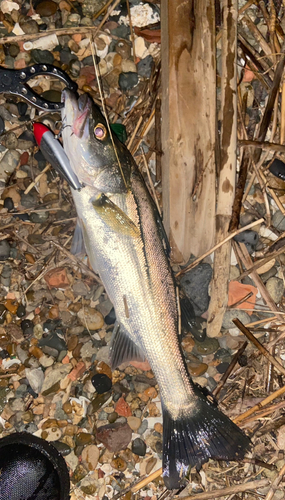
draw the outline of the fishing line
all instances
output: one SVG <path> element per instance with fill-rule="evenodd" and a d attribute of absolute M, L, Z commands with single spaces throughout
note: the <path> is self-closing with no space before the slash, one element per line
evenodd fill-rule
<path fill-rule="evenodd" d="M 97 81 L 98 85 L 99 92 L 102 105 L 103 113 L 106 121 L 112 144 L 116 157 L 120 170 L 126 189 L 127 189 L 127 184 L 119 158 L 113 137 L 112 131 L 110 126 L 106 108 L 100 80 L 99 78 L 99 74 L 96 61 L 95 58 L 94 45 L 96 51 L 96 45 L 92 43 L 91 44 L 91 39 L 89 37 L 89 42 L 90 44 L 93 62 L 94 67 Z"/>

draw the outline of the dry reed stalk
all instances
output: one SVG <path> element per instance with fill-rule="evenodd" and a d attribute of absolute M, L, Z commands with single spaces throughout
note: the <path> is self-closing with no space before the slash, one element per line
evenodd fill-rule
<path fill-rule="evenodd" d="M 278 371 L 284 375 L 285 375 L 285 369 L 263 346 L 254 336 L 242 323 L 238 318 L 232 320 L 233 322 L 238 328 L 257 349 L 273 364 Z"/>

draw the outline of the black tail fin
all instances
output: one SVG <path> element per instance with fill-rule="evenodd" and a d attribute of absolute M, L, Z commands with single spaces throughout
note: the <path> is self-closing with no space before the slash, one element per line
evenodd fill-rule
<path fill-rule="evenodd" d="M 164 407 L 163 412 L 163 473 L 165 485 L 169 489 L 179 488 L 180 479 L 185 475 L 189 466 L 198 468 L 210 458 L 224 460 L 237 460 L 243 458 L 244 454 L 250 443 L 249 439 L 228 417 L 218 410 L 216 406 L 202 398 L 193 396 L 193 404 L 189 404 L 189 409 L 181 414 L 177 419 L 173 419 L 168 411 Z"/>

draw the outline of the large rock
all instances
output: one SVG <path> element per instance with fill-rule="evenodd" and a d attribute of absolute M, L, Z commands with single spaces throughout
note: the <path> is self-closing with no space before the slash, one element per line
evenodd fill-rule
<path fill-rule="evenodd" d="M 191 270 L 184 275 L 181 280 L 181 284 L 188 298 L 190 299 L 194 309 L 195 315 L 199 316 L 206 312 L 208 308 L 210 298 L 208 293 L 208 289 L 212 276 L 212 269 L 210 265 L 206 263 L 201 263 Z"/>
<path fill-rule="evenodd" d="M 107 449 L 112 452 L 116 453 L 126 448 L 130 442 L 132 437 L 132 431 L 127 423 L 115 423 L 102 426 L 97 430 L 96 437 L 98 441 L 102 442 Z"/>

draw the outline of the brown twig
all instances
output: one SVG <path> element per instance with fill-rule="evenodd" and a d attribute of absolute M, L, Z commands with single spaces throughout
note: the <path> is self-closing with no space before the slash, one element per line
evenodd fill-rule
<path fill-rule="evenodd" d="M 258 412 L 252 417 L 250 417 L 243 422 L 243 425 L 246 425 L 251 422 L 264 417 L 270 415 L 274 412 L 280 409 L 283 409 L 285 405 L 285 401 L 281 401 L 281 402 L 271 406 L 270 407 L 265 409 Z"/>
<path fill-rule="evenodd" d="M 269 396 L 242 414 L 233 419 L 233 421 L 237 424 L 241 423 L 243 421 L 248 417 L 265 406 L 270 403 L 275 399 L 279 397 L 285 393 L 285 386 L 283 386 L 283 387 L 274 392 Z"/>
<path fill-rule="evenodd" d="M 129 0 L 126 0 L 128 14 L 129 20 L 130 31 L 131 35 L 131 39 L 133 51 L 133 57 L 135 63 L 136 61 L 135 44 L 134 34 L 133 29 L 131 15 L 130 9 Z"/>
<path fill-rule="evenodd" d="M 260 260 L 256 262 L 238 277 L 234 279 L 240 281 L 250 274 L 258 269 L 268 262 L 272 260 L 277 256 L 282 253 L 284 253 L 284 245 L 280 248 L 274 252 Z"/>
<path fill-rule="evenodd" d="M 250 273 L 253 280 L 256 286 L 259 290 L 263 299 L 264 299 L 269 308 L 275 313 L 278 313 L 279 311 L 276 305 L 265 286 L 260 277 L 255 270 Z M 242 261 L 243 265 L 249 270 L 252 266 L 252 261 L 248 251 L 244 243 L 239 243 L 239 246 L 235 241 L 233 243 L 239 256 Z"/>
<path fill-rule="evenodd" d="M 262 142 L 264 141 L 270 122 L 277 94 L 280 84 L 283 73 L 285 62 L 285 53 L 284 55 L 285 48 L 285 44 L 283 41 L 281 52 L 281 56 L 276 68 L 273 81 L 273 84 L 269 94 L 267 102 L 263 116 L 260 126 L 258 137 L 257 139 Z M 261 155 L 261 148 L 255 152 L 253 158 L 255 163 L 257 163 Z"/>
<path fill-rule="evenodd" d="M 183 497 L 183 500 L 207 500 L 214 499 L 231 495 L 252 490 L 255 491 L 259 488 L 265 487 L 269 484 L 269 480 L 267 479 L 258 480 L 252 481 L 238 485 L 234 485 L 229 487 L 217 490 L 214 490 Z"/>
<path fill-rule="evenodd" d="M 92 27 L 73 27 L 54 29 L 45 31 L 41 33 L 25 34 L 23 35 L 7 36 L 0 38 L 0 44 L 20 42 L 23 41 L 28 41 L 42 38 L 47 36 L 53 34 L 60 36 L 64 35 L 81 34 L 88 35 L 89 32 L 97 32 L 97 25 Z"/>
<path fill-rule="evenodd" d="M 253 147 L 265 150 L 274 151 L 285 153 L 285 146 L 280 144 L 276 144 L 271 142 L 263 141 L 247 140 L 241 139 L 237 141 L 239 145 L 245 147 Z"/>
<path fill-rule="evenodd" d="M 152 481 L 158 477 L 162 474 L 162 468 L 160 468 L 142 480 L 131 488 L 132 493 L 135 493 L 141 489 Z"/>
<path fill-rule="evenodd" d="M 65 248 L 59 244 L 53 241 L 51 243 L 55 246 L 61 251 L 71 260 L 74 262 L 86 272 L 86 274 L 90 275 L 91 276 L 100 284 L 102 284 L 102 282 L 98 276 L 87 266 L 84 263 Z"/>
<path fill-rule="evenodd" d="M 241 355 L 245 350 L 248 344 L 246 340 L 233 357 L 233 358 L 225 373 L 223 375 L 212 394 L 216 397 L 217 397 L 224 385 L 226 381 L 232 372 L 238 360 Z"/>
<path fill-rule="evenodd" d="M 250 458 L 246 457 L 241 461 L 244 463 L 250 463 L 266 469 L 268 470 L 275 471 L 276 469 L 276 465 L 268 463 L 265 462 L 256 458 Z"/>
<path fill-rule="evenodd" d="M 285 375 L 285 369 L 263 346 L 254 336 L 250 331 L 248 328 L 246 328 L 240 320 L 236 318 L 232 320 L 233 322 L 239 329 L 248 339 L 251 343 L 255 345 L 260 352 L 274 365 L 276 369 L 284 375 Z"/>

